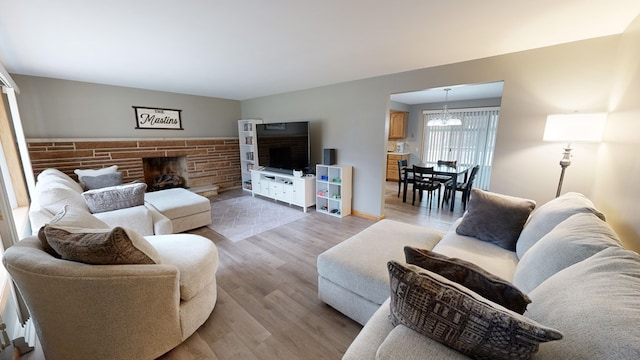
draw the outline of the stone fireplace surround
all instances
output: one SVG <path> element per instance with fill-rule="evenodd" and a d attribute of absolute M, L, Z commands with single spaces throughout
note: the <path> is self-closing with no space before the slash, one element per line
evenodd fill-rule
<path fill-rule="evenodd" d="M 77 169 L 93 169 L 116 165 L 123 174 L 123 181 L 127 182 L 136 180 L 145 181 L 143 158 L 176 157 L 186 157 L 185 179 L 189 189 L 205 196 L 216 195 L 218 190 L 225 190 L 241 187 L 239 148 L 238 138 L 152 139 L 40 139 L 33 138 L 26 141 L 35 177 L 45 168 L 55 168 L 78 180 L 73 171 Z"/>

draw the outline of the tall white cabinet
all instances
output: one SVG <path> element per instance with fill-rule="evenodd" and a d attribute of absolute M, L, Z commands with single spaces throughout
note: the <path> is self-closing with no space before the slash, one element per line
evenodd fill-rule
<path fill-rule="evenodd" d="M 344 217 L 351 214 L 352 191 L 352 166 L 328 165 L 316 165 L 316 211 L 337 217 Z"/>
<path fill-rule="evenodd" d="M 251 170 L 255 169 L 259 166 L 258 159 L 256 137 L 256 130 L 255 125 L 263 122 L 259 119 L 238 120 L 239 147 L 240 153 L 241 174 L 242 180 L 242 188 L 245 190 L 251 191 L 253 187 L 251 175 Z"/>

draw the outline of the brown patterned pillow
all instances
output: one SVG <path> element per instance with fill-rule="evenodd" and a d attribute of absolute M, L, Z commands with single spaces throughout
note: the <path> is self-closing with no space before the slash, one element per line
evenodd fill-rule
<path fill-rule="evenodd" d="M 141 236 L 133 231 L 119 227 L 111 229 L 68 229 L 58 228 L 46 224 L 43 231 L 48 243 L 63 259 L 97 265 L 134 264 L 153 264 L 160 263 L 158 251 Z"/>
<path fill-rule="evenodd" d="M 511 283 L 497 276 L 490 273 L 478 266 L 474 264 L 461 259 L 448 257 L 425 249 L 421 249 L 405 246 L 404 250 L 407 263 L 418 266 L 422 268 L 436 273 L 477 293 L 485 298 L 501 305 L 512 311 L 523 314 L 531 300 L 527 295 L 523 293 Z"/>
<path fill-rule="evenodd" d="M 394 326 L 401 324 L 476 359 L 529 359 L 531 354 L 538 351 L 539 343 L 562 339 L 562 334 L 556 330 L 541 325 L 536 322 L 485 299 L 472 291 L 437 274 L 410 264 L 404 265 L 391 260 L 388 264 L 391 292 L 390 320 Z"/>
<path fill-rule="evenodd" d="M 147 185 L 144 183 L 130 183 L 130 184 L 108 187 L 86 191 L 82 194 L 86 202 L 91 213 L 98 213 L 142 205 L 144 204 L 144 195 Z"/>

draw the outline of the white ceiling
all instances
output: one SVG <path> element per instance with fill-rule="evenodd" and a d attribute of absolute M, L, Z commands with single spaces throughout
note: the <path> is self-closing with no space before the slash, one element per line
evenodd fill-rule
<path fill-rule="evenodd" d="M 525 1 L 503 0 L 350 0 L 331 0 L 317 1 L 283 0 L 258 1 L 254 0 L 119 0 L 99 1 L 73 0 L 0 0 L 0 62 L 11 74 L 23 74 L 240 100 L 490 56 L 621 33 L 640 12 L 640 0 L 547 0 Z"/>

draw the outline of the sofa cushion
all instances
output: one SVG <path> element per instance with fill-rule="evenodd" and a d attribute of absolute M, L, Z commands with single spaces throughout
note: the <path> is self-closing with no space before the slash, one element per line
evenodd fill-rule
<path fill-rule="evenodd" d="M 404 248 L 407 263 L 415 265 L 438 274 L 475 292 L 481 296 L 487 299 L 503 306 L 512 311 L 523 314 L 527 306 L 531 301 L 527 295 L 523 293 L 512 284 L 505 280 L 486 271 L 475 264 L 456 258 L 452 258 L 424 249 L 419 249 L 408 246 Z"/>
<path fill-rule="evenodd" d="M 572 216 L 562 222 L 533 245 L 523 256 L 517 266 L 514 275 L 513 283 L 527 294 L 552 275 L 569 266 L 583 260 L 596 253 L 606 248 L 620 245 L 620 241 L 615 233 L 608 224 L 592 213 L 580 213 Z"/>
<path fill-rule="evenodd" d="M 212 241 L 204 237 L 192 234 L 181 234 L 179 235 L 158 235 L 145 237 L 158 253 L 163 264 L 169 264 L 177 267 L 179 275 L 180 299 L 187 301 L 200 294 L 203 289 L 215 281 L 215 277 L 219 261 L 217 248 Z"/>
<path fill-rule="evenodd" d="M 86 211 L 82 211 L 68 205 L 64 205 L 60 211 L 52 218 L 48 224 L 49 225 L 65 229 L 108 229 L 109 226 Z M 44 225 L 38 230 L 38 237 L 44 250 L 53 256 L 60 257 L 60 255 L 50 246 L 44 233 Z"/>
<path fill-rule="evenodd" d="M 490 242 L 508 250 L 515 250 L 516 246 L 516 242 L 525 223 L 536 204 L 533 200 L 520 198 L 488 192 L 478 189 L 472 189 L 468 205 L 468 209 L 456 231 L 459 235 L 471 236 L 484 241 Z"/>
<path fill-rule="evenodd" d="M 552 200 L 535 209 L 532 213 L 519 236 L 516 246 L 516 252 L 519 258 L 522 258 L 528 249 L 561 222 L 573 215 L 579 213 L 590 213 L 594 214 L 605 221 L 605 216 L 595 208 L 594 204 L 590 200 L 580 193 L 570 192 Z"/>
<path fill-rule="evenodd" d="M 156 251 L 144 238 L 133 231 L 118 227 L 111 229 L 95 229 L 61 228 L 50 225 L 44 225 L 44 233 L 48 243 L 63 259 L 97 265 L 134 264 L 154 264 L 159 263 L 159 256 Z"/>
<path fill-rule="evenodd" d="M 68 205 L 88 212 L 88 208 L 86 203 L 80 193 L 73 187 L 64 182 L 54 181 L 48 181 L 37 184 L 36 187 L 36 191 L 37 193 L 34 200 L 40 208 L 45 209 L 52 214 L 58 213 L 61 209 L 63 205 Z"/>
<path fill-rule="evenodd" d="M 460 235 L 456 233 L 456 228 L 464 218 L 458 218 L 454 223 L 442 239 L 433 247 L 432 251 L 451 257 L 458 258 L 472 263 L 480 267 L 490 273 L 511 282 L 518 262 L 518 259 L 514 251 L 507 250 L 489 242 L 481 241 L 473 237 Z"/>
<path fill-rule="evenodd" d="M 84 176 L 79 179 L 84 185 L 85 189 L 89 190 L 102 188 L 120 185 L 123 183 L 123 174 L 120 172 L 114 172 L 96 176 Z"/>
<path fill-rule="evenodd" d="M 639 303 L 640 285 L 640 254 L 618 247 L 611 247 L 600 252 L 555 274 L 529 294 L 533 301 L 525 315 L 537 321 L 562 329 L 564 337 L 561 341 L 545 344 L 536 355 L 536 359 L 568 359 L 572 360 L 585 359 L 640 359 L 640 309 Z"/>
<path fill-rule="evenodd" d="M 54 182 L 63 183 L 69 187 L 73 190 L 79 193 L 83 191 L 82 185 L 75 181 L 70 177 L 68 175 L 57 169 L 51 168 L 47 168 L 40 173 L 37 177 L 37 182 L 44 184 L 45 188 L 47 183 Z"/>
<path fill-rule="evenodd" d="M 377 222 L 355 235 L 320 254 L 317 258 L 317 269 L 319 277 L 327 279 L 345 289 L 349 290 L 359 296 L 377 304 L 382 304 L 389 296 L 389 277 L 386 265 L 387 261 L 392 260 L 402 261 L 404 257 L 403 247 L 407 245 L 422 248 L 432 247 L 442 239 L 442 234 L 434 230 L 420 226 L 408 224 L 388 219 L 384 219 Z"/>
<path fill-rule="evenodd" d="M 402 324 L 474 358 L 501 359 L 526 358 L 538 350 L 539 343 L 561 339 L 563 335 L 556 330 L 541 325 L 484 298 L 474 292 L 439 275 L 412 265 L 404 265 L 391 260 L 388 265 L 391 282 L 391 295 L 390 318 L 394 325 Z"/>
<path fill-rule="evenodd" d="M 171 188 L 171 189 L 149 192 L 144 195 L 144 200 L 154 207 L 165 216 L 172 220 L 204 212 L 211 212 L 211 203 L 209 199 L 200 195 L 183 188 Z"/>
<path fill-rule="evenodd" d="M 130 183 L 132 184 L 121 185 L 97 189 L 87 191 L 82 194 L 88 206 L 89 210 L 93 213 L 97 213 L 115 210 L 142 205 L 144 204 L 144 196 L 147 185 L 144 183 Z"/>

